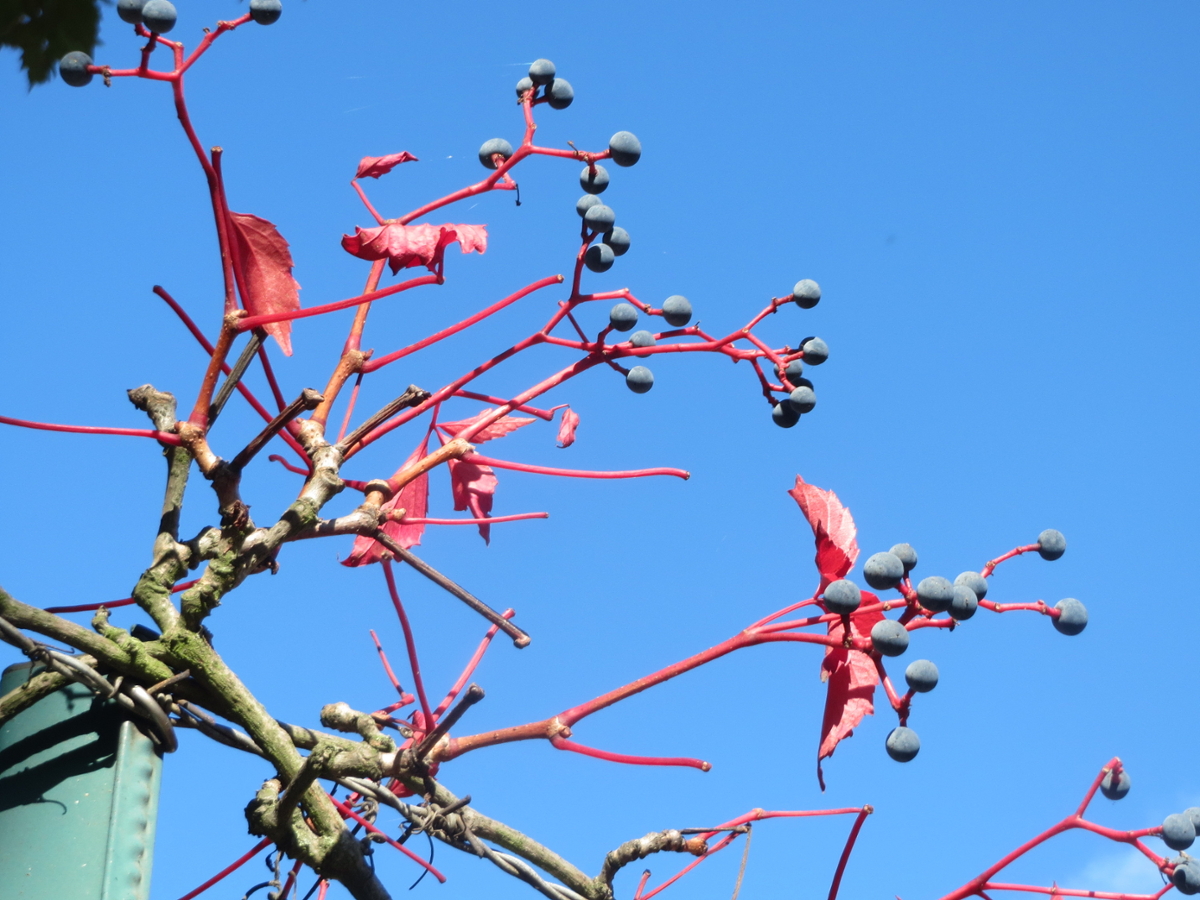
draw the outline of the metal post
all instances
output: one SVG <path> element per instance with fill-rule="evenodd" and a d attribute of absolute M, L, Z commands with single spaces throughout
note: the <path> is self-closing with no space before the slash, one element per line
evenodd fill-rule
<path fill-rule="evenodd" d="M 153 743 L 114 703 L 101 701 L 81 684 L 71 684 L 22 712 L 0 727 L 0 895 L 7 900 L 144 900 L 148 899 L 162 761 Z M 18 686 L 31 672 L 30 662 L 8 667 L 0 678 L 0 696 Z"/>

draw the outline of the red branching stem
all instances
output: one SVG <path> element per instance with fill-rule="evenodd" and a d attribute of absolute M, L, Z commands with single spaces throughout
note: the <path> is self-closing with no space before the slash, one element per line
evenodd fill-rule
<path fill-rule="evenodd" d="M 1123 764 L 1119 757 L 1114 757 L 1098 772 L 1085 796 L 1076 810 L 1076 816 L 1082 817 L 1104 779 L 1110 771 L 1113 773 L 1114 783 L 1118 780 L 1123 770 Z"/>
<path fill-rule="evenodd" d="M 194 406 L 189 418 L 190 423 L 207 428 L 208 420 L 208 413 L 215 389 L 218 375 L 225 370 L 225 362 L 237 332 L 236 327 L 231 324 L 234 320 L 232 315 L 226 317 L 207 368 Z"/>
<path fill-rule="evenodd" d="M 188 69 L 203 55 L 220 35 L 252 20 L 250 14 L 246 13 L 237 19 L 230 21 L 218 21 L 216 28 L 205 35 L 187 60 L 177 64 L 177 76 L 181 76 Z"/>
<path fill-rule="evenodd" d="M 496 524 L 519 521 L 549 518 L 550 514 L 546 512 L 531 512 L 494 517 L 478 518 L 426 518 L 404 517 L 403 521 L 409 524 L 417 524 L 442 526 Z"/>
<path fill-rule="evenodd" d="M 839 861 L 831 885 L 828 900 L 836 900 L 841 881 L 855 843 L 867 816 L 874 811 L 869 805 L 864 807 L 859 812 L 852 827 Z"/>
<path fill-rule="evenodd" d="M 352 186 L 369 212 L 376 221 L 381 226 L 386 224 L 386 220 L 376 209 L 370 201 L 359 183 L 357 177 L 351 180 Z"/>
<path fill-rule="evenodd" d="M 172 433 L 143 429 L 114 428 L 98 426 L 80 426 L 45 423 L 0 416 L 0 424 L 15 426 L 38 430 L 73 433 L 129 436 L 152 438 L 169 445 L 178 446 L 180 442 L 179 437 Z"/>
<path fill-rule="evenodd" d="M 277 454 L 273 454 L 268 457 L 269 461 L 277 462 L 285 467 L 289 471 L 306 477 L 310 475 L 311 471 L 293 465 Z M 362 484 L 356 489 L 365 490 L 365 483 L 360 483 L 356 482 L 355 484 Z M 348 482 L 346 482 L 348 486 L 355 487 Z"/>
<path fill-rule="evenodd" d="M 297 860 L 290 871 L 286 880 L 278 896 L 278 900 L 286 900 L 295 884 L 296 878 L 303 864 L 301 860 Z"/>
<path fill-rule="evenodd" d="M 707 859 L 727 846 L 737 837 L 739 833 L 732 833 L 725 837 L 703 855 L 691 862 L 669 879 L 647 894 L 641 895 L 640 900 L 649 900 L 670 886 L 683 877 Z"/>
<path fill-rule="evenodd" d="M 901 711 L 903 700 L 897 693 L 887 674 L 884 666 L 882 657 L 872 654 L 872 659 L 879 677 L 889 701 L 894 710 Z"/>
<path fill-rule="evenodd" d="M 367 317 L 371 306 L 371 302 L 365 302 L 358 306 L 352 325 L 343 349 L 343 357 L 349 352 L 361 350 L 361 343 Z M 376 291 L 384 271 L 386 260 L 381 259 L 375 261 L 370 269 L 363 293 L 370 294 Z M 360 367 L 359 374 L 363 372 Z"/>
<path fill-rule="evenodd" d="M 260 343 L 257 354 L 277 406 L 281 412 L 288 404 L 287 403 L 279 386 L 270 361 L 265 343 Z"/>
<path fill-rule="evenodd" d="M 338 443 L 343 439 L 347 431 L 357 400 L 363 377 L 361 371 L 357 376 L 348 403 L 341 427 L 338 436 Z"/>
<path fill-rule="evenodd" d="M 272 843 L 271 838 L 264 838 L 234 862 L 196 888 L 182 896 L 179 900 L 191 900 L 211 887 L 242 866 Z"/>
<path fill-rule="evenodd" d="M 383 831 L 334 798 L 330 797 L 331 801 L 343 816 L 350 818 L 364 827 L 367 831 L 380 836 L 391 846 L 400 851 L 430 873 L 441 883 L 446 883 L 446 877 L 429 863 L 403 845 L 392 839 Z"/>
<path fill-rule="evenodd" d="M 440 717 L 450 706 L 457 696 L 470 680 L 498 631 L 498 625 L 491 625 L 478 647 L 455 683 L 434 712 L 435 716 Z M 515 614 L 515 610 L 509 608 L 501 614 L 504 619 L 511 619 Z"/>
<path fill-rule="evenodd" d="M 439 276 L 433 274 L 420 277 L 344 300 L 305 309 L 253 316 L 247 316 L 239 321 L 237 331 L 245 331 L 271 323 L 321 315 L 366 303 L 420 286 L 439 283 Z"/>
<path fill-rule="evenodd" d="M 1021 610 L 1036 611 L 1056 619 L 1061 614 L 1061 610 L 1049 607 L 1044 601 L 1040 600 L 1030 603 L 1016 603 L 1002 604 L 987 600 L 981 600 L 980 605 L 986 609 L 998 613 Z"/>
<path fill-rule="evenodd" d="M 59 614 L 93 611 L 102 607 L 110 609 L 133 605 L 137 601 L 132 597 L 119 600 L 70 606 L 61 606 L 45 608 L 44 612 Z M 170 590 L 172 594 L 181 592 L 197 584 L 199 579 L 175 584 Z"/>
<path fill-rule="evenodd" d="M 747 630 L 755 630 L 785 615 L 803 607 L 816 604 L 816 594 L 810 598 L 788 606 L 752 624 Z"/>
<path fill-rule="evenodd" d="M 392 353 L 364 363 L 362 369 L 363 373 L 369 373 L 427 347 L 444 339 L 465 330 L 533 292 L 555 284 L 561 284 L 563 280 L 562 275 L 554 275 L 535 281 L 475 314 L 424 339 Z"/>
<path fill-rule="evenodd" d="M 645 887 L 651 875 L 651 871 L 648 869 L 643 871 L 637 887 L 634 894 L 634 900 L 641 900 L 641 894 Z"/>
<path fill-rule="evenodd" d="M 1017 884 L 989 882 L 981 886 L 982 890 L 1025 892 L 1044 894 L 1055 896 L 1096 898 L 1096 900 L 1157 900 L 1174 886 L 1168 883 L 1159 891 L 1153 894 L 1142 894 L 1120 893 L 1062 888 L 1057 886 L 1046 887 Z"/>
<path fill-rule="evenodd" d="M 392 561 L 384 559 L 382 565 L 391 598 L 401 624 L 404 635 L 415 687 L 425 719 L 425 729 L 433 727 L 434 720 L 421 675 L 414 636 L 405 610 L 397 590 L 392 569 Z"/>
<path fill-rule="evenodd" d="M 1008 560 L 1025 553 L 1037 550 L 1040 546 L 1036 543 L 1018 547 L 994 559 L 987 562 L 981 571 L 982 577 L 986 578 L 990 577 L 995 568 L 1000 564 Z"/>
<path fill-rule="evenodd" d="M 615 479 L 660 476 L 672 476 L 686 480 L 690 478 L 690 473 L 681 469 L 665 467 L 618 471 L 604 471 L 580 470 L 541 466 L 498 459 L 471 452 L 466 458 L 473 462 L 498 468 L 535 474 L 552 475 L 567 477 L 602 479 Z"/>
<path fill-rule="evenodd" d="M 650 757 L 621 754 L 589 747 L 559 736 L 549 738 L 551 744 L 557 749 L 570 751 L 602 760 L 631 765 L 690 767 L 706 772 L 711 770 L 711 764 L 702 760 L 683 757 Z"/>
<path fill-rule="evenodd" d="M 526 405 L 519 405 L 513 408 L 516 411 L 523 412 L 548 421 L 552 420 L 556 411 L 565 407 L 568 404 L 561 404 L 548 410 L 544 410 Z M 489 395 L 464 390 L 454 391 L 454 396 L 481 401 L 490 404 L 507 404 L 507 400 Z"/>
<path fill-rule="evenodd" d="M 330 882 L 326 880 L 322 880 L 319 886 L 317 896 L 317 900 L 326 900 L 326 896 Z"/>
<path fill-rule="evenodd" d="M 370 635 L 375 645 L 386 674 L 389 680 L 403 701 L 405 697 L 410 696 L 404 691 L 389 662 L 375 631 L 371 628 Z"/>

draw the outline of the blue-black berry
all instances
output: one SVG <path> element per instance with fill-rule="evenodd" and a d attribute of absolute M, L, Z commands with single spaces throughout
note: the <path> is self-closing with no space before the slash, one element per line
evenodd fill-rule
<path fill-rule="evenodd" d="M 988 582 L 980 573 L 972 571 L 966 571 L 957 576 L 954 583 L 957 585 L 962 585 L 970 589 L 978 599 L 985 599 L 988 588 Z"/>
<path fill-rule="evenodd" d="M 602 243 L 591 245 L 585 253 L 584 262 L 589 270 L 599 273 L 604 272 L 611 268 L 615 260 L 615 255 L 612 248 Z"/>
<path fill-rule="evenodd" d="M 789 403 L 785 401 L 781 401 L 774 406 L 771 413 L 773 422 L 780 427 L 787 428 L 791 428 L 799 422 L 800 418 L 800 414 L 793 409 Z"/>
<path fill-rule="evenodd" d="M 873 625 L 871 632 L 871 639 L 874 647 L 881 655 L 891 657 L 899 656 L 907 650 L 909 643 L 909 634 L 905 627 L 895 620 L 886 618 Z"/>
<path fill-rule="evenodd" d="M 663 317 L 670 325 L 677 327 L 686 326 L 692 317 L 692 307 L 687 298 L 681 295 L 672 295 L 665 300 L 662 307 Z"/>
<path fill-rule="evenodd" d="M 142 9 L 147 0 L 119 0 L 117 7 L 118 16 L 125 22 L 133 24 L 139 24 L 142 20 Z"/>
<path fill-rule="evenodd" d="M 1194 895 L 1200 892 L 1200 864 L 1190 858 L 1180 857 L 1171 861 L 1175 867 L 1171 877 L 1172 882 L 1180 893 L 1186 895 Z"/>
<path fill-rule="evenodd" d="M 597 164 L 594 169 L 590 166 L 585 166 L 580 175 L 580 185 L 589 194 L 600 194 L 609 186 L 610 177 L 607 171 L 601 166 Z"/>
<path fill-rule="evenodd" d="M 257 24 L 268 25 L 275 23 L 281 17 L 282 9 L 281 0 L 250 0 L 249 11 L 252 18 Z"/>
<path fill-rule="evenodd" d="M 633 347 L 642 348 L 652 347 L 656 345 L 656 341 L 652 333 L 647 330 L 639 330 L 630 336 L 629 342 Z"/>
<path fill-rule="evenodd" d="M 859 587 L 849 580 L 841 579 L 833 582 L 827 586 L 823 594 L 824 604 L 831 613 L 847 614 L 855 611 L 861 605 L 861 591 Z"/>
<path fill-rule="evenodd" d="M 829 353 L 829 349 L 825 341 L 818 337 L 809 337 L 802 341 L 800 348 L 804 354 L 803 358 L 804 362 L 810 365 L 820 365 L 828 359 Z"/>
<path fill-rule="evenodd" d="M 897 587 L 905 574 L 903 562 L 894 553 L 875 553 L 867 561 L 863 569 L 864 578 L 871 587 L 880 590 L 884 590 Z"/>
<path fill-rule="evenodd" d="M 478 154 L 481 163 L 490 170 L 498 167 L 494 159 L 495 155 L 499 154 L 504 160 L 508 160 L 513 154 L 513 148 L 507 140 L 500 138 L 494 138 L 487 141 L 481 146 Z"/>
<path fill-rule="evenodd" d="M 953 599 L 948 611 L 951 618 L 957 621 L 964 621 L 971 618 L 978 609 L 978 597 L 971 589 L 964 584 L 956 583 L 953 587 Z"/>
<path fill-rule="evenodd" d="M 652 372 L 648 368 L 639 365 L 631 368 L 626 377 L 626 383 L 630 390 L 636 393 L 642 394 L 647 392 L 653 387 L 654 379 Z"/>
<path fill-rule="evenodd" d="M 803 376 L 803 362 L 799 358 L 788 363 L 782 370 L 777 367 L 777 374 L 785 378 L 796 387 L 797 380 Z"/>
<path fill-rule="evenodd" d="M 797 412 L 802 414 L 810 412 L 816 406 L 816 399 L 814 391 L 810 385 L 802 385 L 795 388 L 789 395 L 787 400 Z"/>
<path fill-rule="evenodd" d="M 82 51 L 73 51 L 66 54 L 59 62 L 59 73 L 65 83 L 71 86 L 80 87 L 87 85 L 93 79 L 93 74 L 88 71 L 88 66 L 92 65 L 92 58 L 86 53 Z"/>
<path fill-rule="evenodd" d="M 1065 537 L 1059 531 L 1052 529 L 1047 529 L 1040 534 L 1038 540 L 1038 551 L 1042 558 L 1048 560 L 1057 560 L 1065 553 L 1066 545 Z"/>
<path fill-rule="evenodd" d="M 626 230 L 615 225 L 610 231 L 606 233 L 602 239 L 604 243 L 611 247 L 616 256 L 622 256 L 627 252 L 630 246 L 630 236 Z"/>
<path fill-rule="evenodd" d="M 623 302 L 614 305 L 610 311 L 610 324 L 615 330 L 624 332 L 632 330 L 638 320 L 638 313 L 635 307 L 628 303 Z"/>
<path fill-rule="evenodd" d="M 1173 850 L 1180 851 L 1185 850 L 1193 844 L 1196 836 L 1196 832 L 1191 817 L 1183 813 L 1178 813 L 1167 816 L 1162 825 L 1162 839 L 1167 846 Z"/>
<path fill-rule="evenodd" d="M 804 309 L 811 309 L 819 303 L 821 296 L 820 286 L 812 279 L 804 279 L 795 284 L 792 294 L 792 299 L 798 306 Z"/>
<path fill-rule="evenodd" d="M 930 576 L 921 580 L 917 586 L 917 594 L 919 602 L 924 608 L 934 612 L 943 612 L 950 608 L 954 598 L 954 588 L 949 580 L 940 576 Z"/>
<path fill-rule="evenodd" d="M 922 693 L 932 691 L 938 683 L 939 677 L 939 672 L 936 665 L 928 659 L 916 660 L 909 664 L 905 671 L 905 678 L 909 688 L 915 692 Z"/>
<path fill-rule="evenodd" d="M 910 761 L 918 755 L 920 748 L 920 742 L 916 732 L 905 726 L 897 726 L 887 737 L 885 745 L 888 755 L 895 761 L 905 763 Z"/>
<path fill-rule="evenodd" d="M 1086 628 L 1088 621 L 1088 615 L 1085 605 L 1073 598 L 1066 598 L 1055 604 L 1055 609 L 1060 610 L 1060 615 L 1052 618 L 1053 625 L 1060 633 L 1071 636 L 1078 635 Z"/>
<path fill-rule="evenodd" d="M 585 211 L 584 218 L 585 225 L 593 231 L 603 233 L 611 230 L 615 222 L 615 212 L 605 204 L 599 203 L 592 206 Z"/>
<path fill-rule="evenodd" d="M 1114 785 L 1113 773 L 1111 769 L 1107 772 L 1101 782 L 1100 789 L 1105 797 L 1112 800 L 1120 800 L 1128 794 L 1131 786 L 1131 780 L 1127 771 L 1122 769 L 1119 777 Z"/>
<path fill-rule="evenodd" d="M 565 79 L 555 78 L 550 84 L 546 91 L 547 102 L 553 109 L 561 110 L 570 106 L 574 98 L 573 88 Z"/>
<path fill-rule="evenodd" d="M 603 201 L 599 197 L 592 194 L 586 194 L 577 201 L 576 210 L 580 218 L 585 217 L 586 213 L 593 207 L 599 205 L 603 205 Z"/>
<path fill-rule="evenodd" d="M 908 543 L 898 543 L 891 548 L 889 552 L 901 560 L 906 574 L 916 567 L 918 560 L 918 555 L 914 548 Z"/>
<path fill-rule="evenodd" d="M 613 162 L 622 167 L 631 167 L 639 161 L 642 150 L 639 140 L 631 133 L 627 131 L 621 131 L 613 135 L 609 143 L 609 148 Z"/>
<path fill-rule="evenodd" d="M 515 91 L 518 98 L 522 98 L 525 93 L 534 89 L 534 85 L 532 81 L 529 77 L 523 77 L 516 83 Z"/>
<path fill-rule="evenodd" d="M 552 61 L 542 58 L 534 61 L 530 66 L 528 75 L 532 82 L 537 85 L 544 85 L 549 84 L 554 80 L 556 73 L 556 67 Z"/>
<path fill-rule="evenodd" d="M 147 29 L 155 33 L 164 34 L 168 32 L 175 26 L 177 19 L 177 12 L 175 6 L 167 0 L 148 0 L 142 8 L 142 20 Z"/>

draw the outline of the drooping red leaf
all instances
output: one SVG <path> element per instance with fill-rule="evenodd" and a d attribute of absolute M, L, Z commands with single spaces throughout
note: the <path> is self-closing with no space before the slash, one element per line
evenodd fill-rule
<path fill-rule="evenodd" d="M 453 459 L 448 462 L 455 510 L 461 511 L 470 509 L 472 517 L 481 519 L 490 517 L 495 492 L 498 482 L 493 469 L 489 466 L 472 462 L 468 459 Z M 485 542 L 490 543 L 490 524 L 479 524 L 479 531 Z"/>
<path fill-rule="evenodd" d="M 562 417 L 557 438 L 559 448 L 564 448 L 568 447 L 574 443 L 576 429 L 580 421 L 580 417 L 569 407 L 567 407 Z"/>
<path fill-rule="evenodd" d="M 821 761 L 831 756 L 841 740 L 850 737 L 865 715 L 874 713 L 873 695 L 880 678 L 871 657 L 860 651 L 837 646 L 827 647 L 821 668 L 821 679 L 828 684 L 818 757 L 818 777 L 824 790 Z M 855 638 L 868 635 L 872 626 L 884 617 L 881 611 L 868 612 L 851 616 L 851 633 Z M 844 636 L 843 622 L 839 619 L 829 623 L 828 634 L 840 642 Z M 862 606 L 878 603 L 878 598 L 865 590 L 862 594 Z"/>
<path fill-rule="evenodd" d="M 263 315 L 300 310 L 299 290 L 300 286 L 291 274 L 294 264 L 288 244 L 272 223 L 257 216 L 231 212 L 230 217 L 246 294 L 242 299 L 250 315 Z M 264 325 L 265 330 L 274 337 L 285 355 L 292 355 L 289 320 Z"/>
<path fill-rule="evenodd" d="M 485 252 L 487 245 L 486 225 L 407 225 L 392 223 L 366 229 L 356 227 L 355 236 L 343 235 L 342 246 L 352 255 L 367 260 L 387 259 L 393 274 L 401 269 L 423 265 L 430 268 L 439 257 L 444 247 L 455 242 L 459 242 L 463 253 Z"/>
<path fill-rule="evenodd" d="M 406 151 L 379 157 L 365 157 L 359 162 L 355 178 L 371 177 L 376 179 L 389 172 L 398 165 L 410 161 L 419 161 L 416 157 Z"/>
<path fill-rule="evenodd" d="M 472 442 L 478 443 L 499 438 L 535 421 L 534 418 L 515 417 L 506 415 L 485 427 L 471 438 Z M 451 437 L 455 437 L 460 433 L 495 411 L 495 408 L 489 408 L 468 419 L 441 423 L 439 427 Z"/>
<path fill-rule="evenodd" d="M 797 475 L 795 487 L 787 492 L 794 498 L 813 529 L 816 545 L 816 565 L 822 579 L 822 588 L 829 583 L 845 576 L 853 566 L 859 553 L 856 537 L 856 528 L 850 512 L 840 501 L 832 490 L 825 490 L 806 483 L 801 476 Z"/>
<path fill-rule="evenodd" d="M 407 510 L 407 518 L 426 518 L 428 510 L 428 473 L 424 473 L 403 487 L 399 493 L 383 504 L 382 509 L 388 511 L 399 508 Z M 351 554 L 342 564 L 353 567 L 379 562 L 386 550 L 371 537 L 357 536 Z M 412 524 L 405 522 L 386 521 L 381 529 L 406 549 L 419 545 L 425 528 L 425 524 Z M 404 467 L 408 467 L 424 457 L 427 453 L 428 436 L 404 463 Z"/>

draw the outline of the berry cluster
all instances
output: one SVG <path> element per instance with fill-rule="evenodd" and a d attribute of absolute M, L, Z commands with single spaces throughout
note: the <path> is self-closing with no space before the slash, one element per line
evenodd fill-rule
<path fill-rule="evenodd" d="M 972 618 L 981 604 L 997 612 L 1009 607 L 986 601 L 988 586 L 987 577 L 998 560 L 988 564 L 984 572 L 964 571 L 953 580 L 935 575 L 922 578 L 914 587 L 909 574 L 918 564 L 918 554 L 910 544 L 899 543 L 886 552 L 875 553 L 867 559 L 862 571 L 863 579 L 874 590 L 897 590 L 905 597 L 906 610 L 899 619 L 881 618 L 872 625 L 869 632 L 871 649 L 878 655 L 881 676 L 883 657 L 899 657 L 907 651 L 910 639 L 909 622 L 922 617 L 932 625 L 950 626 Z M 893 705 L 900 716 L 900 725 L 888 735 L 885 744 L 889 756 L 900 762 L 909 762 L 919 753 L 920 743 L 915 732 L 906 725 L 913 694 L 931 691 L 938 683 L 938 669 L 929 660 L 917 660 L 907 667 L 905 677 L 910 690 L 906 696 L 893 699 Z M 865 594 L 853 581 L 843 578 L 827 585 L 820 599 L 825 609 L 848 618 L 859 611 Z M 1088 623 L 1087 609 L 1077 599 L 1067 598 L 1058 602 L 1048 614 L 1055 629 L 1066 635 L 1079 635 Z M 1058 560 L 1066 550 L 1065 537 L 1058 530 L 1048 529 L 1040 534 L 1037 543 L 1013 552 L 1037 551 L 1045 560 Z M 937 613 L 947 613 L 948 619 L 934 619 Z M 874 595 L 867 595 L 873 604 L 879 601 Z M 1123 776 L 1126 792 L 1128 788 L 1128 776 Z"/>

